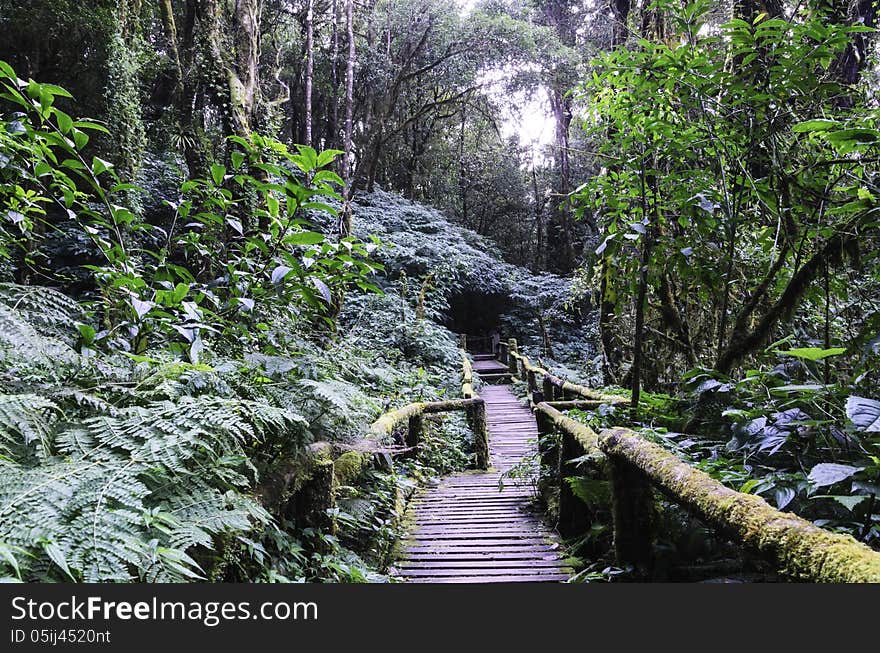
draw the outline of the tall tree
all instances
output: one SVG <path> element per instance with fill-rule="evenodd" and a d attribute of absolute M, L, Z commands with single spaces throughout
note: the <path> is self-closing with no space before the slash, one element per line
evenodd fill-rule
<path fill-rule="evenodd" d="M 354 94 L 354 82 L 356 54 L 356 49 L 354 25 L 354 0 L 346 0 L 346 26 L 348 49 L 345 84 L 345 114 L 344 153 L 342 163 L 342 177 L 344 182 L 346 199 L 343 211 L 340 230 L 343 236 L 349 235 L 352 230 L 352 213 L 350 205 L 350 200 L 352 196 L 352 170 Z"/>
<path fill-rule="evenodd" d="M 305 78 L 305 144 L 311 146 L 313 141 L 312 136 L 312 124 L 313 120 L 312 109 L 313 80 L 314 68 L 314 0 L 307 0 L 306 19 L 306 55 Z"/>

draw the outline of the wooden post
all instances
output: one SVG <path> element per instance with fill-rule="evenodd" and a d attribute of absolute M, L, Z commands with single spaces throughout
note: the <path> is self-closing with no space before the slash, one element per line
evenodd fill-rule
<path fill-rule="evenodd" d="M 521 357 L 520 360 L 520 375 L 519 375 L 522 380 L 527 380 L 527 365 L 525 357 Z"/>
<path fill-rule="evenodd" d="M 544 376 L 542 381 L 544 401 L 548 402 L 555 401 L 554 387 L 552 383 L 548 377 Z"/>
<path fill-rule="evenodd" d="M 419 415 L 414 415 L 409 418 L 407 435 L 406 438 L 406 443 L 408 447 L 417 448 L 421 442 L 424 422 L 423 417 L 420 413 Z M 414 451 L 411 455 L 415 456 L 418 452 Z"/>
<path fill-rule="evenodd" d="M 320 530 L 326 534 L 334 534 L 336 530 L 336 522 L 330 511 L 335 505 L 333 488 L 334 468 L 332 460 L 323 459 L 314 462 L 313 472 L 310 478 L 297 493 L 295 499 L 295 517 L 305 526 Z"/>
<path fill-rule="evenodd" d="M 506 365 L 510 364 L 509 363 L 508 348 L 507 343 L 501 342 L 500 344 L 499 342 L 498 361 Z"/>
<path fill-rule="evenodd" d="M 489 469 L 490 459 L 488 432 L 486 417 L 485 403 L 483 399 L 477 398 L 474 403 L 472 413 L 472 427 L 474 435 L 474 444 L 476 456 L 476 465 L 478 469 L 485 470 Z"/>
<path fill-rule="evenodd" d="M 542 467 L 547 467 L 558 468 L 558 458 L 559 452 L 558 448 L 549 436 L 554 432 L 554 426 L 551 418 L 542 411 L 538 409 L 535 414 L 539 435 L 539 451 L 540 463 Z"/>
<path fill-rule="evenodd" d="M 467 351 L 467 335 L 465 334 L 459 334 L 459 347 L 464 350 Z"/>
<path fill-rule="evenodd" d="M 582 453 L 576 445 L 575 437 L 563 429 L 561 435 L 558 464 L 559 500 L 559 512 L 557 529 L 563 537 L 570 537 L 583 534 L 590 526 L 590 512 L 586 504 L 574 495 L 566 478 L 578 474 L 568 462 Z"/>
<path fill-rule="evenodd" d="M 514 378 L 517 376 L 517 360 L 512 354 L 517 354 L 517 342 L 515 338 L 510 338 L 508 344 L 508 366 L 510 375 Z"/>
<path fill-rule="evenodd" d="M 652 567 L 653 558 L 652 549 L 655 505 L 652 488 L 649 480 L 643 472 L 618 456 L 608 455 L 612 494 L 613 536 L 616 560 L 619 565 L 632 565 L 642 572 L 648 572 Z"/>

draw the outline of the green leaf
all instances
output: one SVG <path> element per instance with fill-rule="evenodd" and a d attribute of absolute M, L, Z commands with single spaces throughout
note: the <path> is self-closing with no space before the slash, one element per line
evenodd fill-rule
<path fill-rule="evenodd" d="M 87 347 L 94 343 L 95 338 L 96 334 L 96 330 L 90 325 L 80 323 L 76 325 L 76 327 L 82 338 L 83 342 Z"/>
<path fill-rule="evenodd" d="M 70 132 L 73 127 L 73 119 L 67 114 L 61 111 L 56 109 L 55 114 L 59 129 L 62 133 L 66 135 Z"/>
<path fill-rule="evenodd" d="M 826 358 L 843 354 L 847 350 L 841 347 L 826 349 L 815 347 L 799 348 L 788 350 L 775 350 L 776 354 L 791 356 L 800 359 L 814 361 L 818 361 Z"/>
<path fill-rule="evenodd" d="M 291 234 L 285 238 L 285 243 L 291 245 L 313 245 L 325 242 L 325 236 L 320 233 L 309 231 L 303 231 Z"/>
<path fill-rule="evenodd" d="M 829 486 L 849 478 L 864 468 L 832 463 L 821 463 L 814 466 L 811 470 L 808 479 L 810 482 L 819 487 Z"/>
<path fill-rule="evenodd" d="M 880 432 L 880 401 L 857 396 L 851 396 L 847 398 L 846 407 L 846 413 L 851 422 L 860 430 L 866 432 Z"/>
<path fill-rule="evenodd" d="M 76 145 L 77 149 L 81 150 L 88 144 L 89 140 L 89 136 L 85 133 L 75 128 L 72 131 L 73 139 Z"/>
<path fill-rule="evenodd" d="M 65 574 L 68 578 L 74 582 L 76 582 L 76 578 L 72 574 L 67 561 L 61 548 L 56 544 L 52 542 L 43 542 L 43 548 L 47 555 Z"/>
<path fill-rule="evenodd" d="M 17 76 L 13 68 L 9 64 L 2 60 L 0 60 L 0 73 L 4 77 L 10 80 L 15 81 L 17 80 Z"/>
<path fill-rule="evenodd" d="M 211 175 L 215 185 L 217 186 L 221 186 L 224 180 L 226 173 L 226 169 L 224 166 L 217 164 L 213 164 L 210 168 Z"/>
<path fill-rule="evenodd" d="M 282 281 L 292 269 L 288 266 L 280 265 L 274 269 L 272 273 L 271 278 L 272 283 L 278 283 Z"/>
<path fill-rule="evenodd" d="M 113 168 L 113 164 L 97 156 L 93 157 L 92 166 L 92 171 L 95 176 L 99 176 L 105 172 Z"/>
<path fill-rule="evenodd" d="M 332 304 L 332 294 L 329 287 L 322 280 L 312 275 L 309 279 L 313 285 L 319 292 L 324 299 L 328 304 Z"/>
<path fill-rule="evenodd" d="M 792 131 L 797 133 L 810 132 L 820 132 L 827 131 L 839 124 L 838 121 L 826 119 L 812 119 L 796 124 L 792 127 Z"/>
<path fill-rule="evenodd" d="M 340 150 L 329 149 L 321 152 L 316 161 L 317 167 L 323 167 L 330 163 L 338 156 L 345 153 Z"/>

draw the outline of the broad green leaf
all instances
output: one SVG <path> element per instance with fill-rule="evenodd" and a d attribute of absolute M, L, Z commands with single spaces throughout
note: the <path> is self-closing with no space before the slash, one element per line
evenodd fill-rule
<path fill-rule="evenodd" d="M 288 266 L 280 265 L 273 270 L 271 277 L 271 281 L 276 284 L 282 281 L 292 269 Z"/>
<path fill-rule="evenodd" d="M 799 348 L 787 350 L 775 350 L 776 354 L 791 356 L 800 359 L 814 361 L 818 361 L 833 356 L 837 356 L 843 354 L 846 350 L 841 347 L 826 349 L 815 347 Z"/>
<path fill-rule="evenodd" d="M 226 169 L 224 166 L 217 164 L 213 164 L 210 168 L 211 175 L 214 182 L 216 186 L 221 186 L 224 180 L 226 173 Z"/>
<path fill-rule="evenodd" d="M 810 132 L 820 132 L 827 131 L 839 124 L 837 121 L 828 119 L 812 119 L 796 124 L 792 127 L 792 131 L 797 133 Z"/>
<path fill-rule="evenodd" d="M 863 469 L 862 467 L 857 467 L 833 463 L 821 463 L 814 466 L 811 470 L 808 479 L 810 482 L 819 487 L 829 486 L 849 478 Z"/>
<path fill-rule="evenodd" d="M 288 235 L 285 239 L 285 243 L 292 245 L 313 245 L 321 243 L 325 241 L 325 236 L 319 233 L 310 231 L 303 231 Z"/>
<path fill-rule="evenodd" d="M 867 432 L 880 432 L 880 401 L 857 396 L 851 396 L 847 399 L 846 406 L 846 412 L 847 416 L 850 420 L 859 430 Z"/>

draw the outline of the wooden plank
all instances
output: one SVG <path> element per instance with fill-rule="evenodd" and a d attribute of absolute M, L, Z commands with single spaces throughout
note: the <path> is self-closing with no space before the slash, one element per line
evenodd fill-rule
<path fill-rule="evenodd" d="M 408 573 L 412 570 L 443 569 L 473 569 L 510 570 L 519 571 L 526 567 L 530 570 L 543 572 L 548 568 L 558 572 L 564 568 L 558 560 L 550 560 L 530 559 L 525 566 L 521 560 L 508 560 L 462 561 L 406 561 L 398 564 L 398 568 L 403 569 Z"/>
<path fill-rule="evenodd" d="M 525 576 L 518 576 L 514 575 L 506 576 L 495 576 L 481 575 L 450 577 L 434 577 L 408 578 L 408 582 L 425 583 L 456 583 L 471 584 L 525 582 L 535 583 L 536 582 L 555 583 L 568 581 L 570 574 L 555 574 L 557 575 Z"/>

